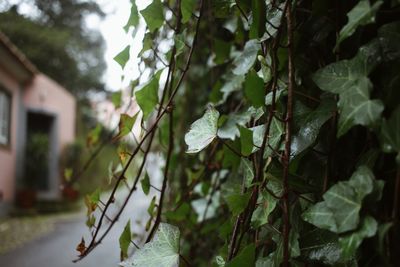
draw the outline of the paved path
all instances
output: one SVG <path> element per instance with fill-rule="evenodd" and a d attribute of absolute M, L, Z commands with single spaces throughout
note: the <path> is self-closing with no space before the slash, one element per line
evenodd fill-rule
<path fill-rule="evenodd" d="M 160 194 L 156 191 L 152 187 L 148 196 L 145 195 L 139 187 L 131 199 L 120 219 L 100 245 L 85 258 L 77 263 L 71 261 L 76 258 L 78 253 L 75 249 L 83 235 L 88 244 L 90 234 L 85 224 L 86 218 L 85 214 L 81 214 L 68 219 L 60 220 L 55 223 L 55 229 L 49 234 L 29 242 L 19 248 L 0 256 L 0 267 L 107 267 L 117 267 L 120 260 L 119 237 L 123 230 L 129 218 L 131 221 L 131 231 L 138 234 L 143 234 L 145 225 L 149 217 L 147 213 L 147 209 L 152 197 Z M 159 166 L 163 164 L 157 155 L 149 154 L 147 170 L 153 185 L 161 189 L 162 173 Z M 117 195 L 117 199 L 109 215 L 115 213 L 121 204 L 123 198 L 127 193 L 127 189 L 120 190 Z"/>
<path fill-rule="evenodd" d="M 72 263 L 72 260 L 76 258 L 78 252 L 75 249 L 83 235 L 88 243 L 89 239 L 88 229 L 85 224 L 86 217 L 85 214 L 80 214 L 71 218 L 61 220 L 55 223 L 55 229 L 49 234 L 41 237 L 26 244 L 19 248 L 0 256 L 0 267 L 7 267 L 87 267 L 118 266 L 119 260 L 119 237 L 128 219 L 131 219 L 131 230 L 137 233 L 143 232 L 143 221 L 148 218 L 147 209 L 151 196 L 145 196 L 139 189 L 134 197 L 130 202 L 128 208 L 101 245 L 100 245 L 90 254 L 78 263 Z M 142 221 L 141 225 L 136 223 L 137 220 Z"/>

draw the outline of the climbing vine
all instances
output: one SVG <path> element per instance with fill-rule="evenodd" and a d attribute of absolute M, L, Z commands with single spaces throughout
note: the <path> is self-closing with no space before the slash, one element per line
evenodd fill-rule
<path fill-rule="evenodd" d="M 142 17 L 147 27 L 140 56 L 140 67 L 150 73 L 148 81 L 140 79 L 132 89 L 134 98 L 140 109 L 135 115 L 121 114 L 119 131 L 112 140 L 119 140 L 130 135 L 135 123 L 140 120 L 141 132 L 133 146 L 121 146 L 119 167 L 109 169 L 112 189 L 104 200 L 99 190 L 86 198 L 91 239 L 79 243 L 80 259 L 89 255 L 104 239 L 120 217 L 129 200 L 136 197 L 138 190 L 153 196 L 148 209 L 149 218 L 143 238 L 134 238 L 129 220 L 120 238 L 122 266 L 395 266 L 399 259 L 396 249 L 399 232 L 400 151 L 400 20 L 400 1 L 251 0 L 199 0 L 153 1 L 141 11 L 132 0 L 131 16 L 125 29 L 137 29 Z M 158 189 L 145 168 L 149 153 L 160 152 L 164 160 L 161 185 Z M 127 187 L 129 191 L 117 213 L 110 215 L 119 187 Z M 123 68 L 129 58 L 129 46 L 115 58 Z M 131 164 L 137 165 L 133 178 L 126 172 Z"/>

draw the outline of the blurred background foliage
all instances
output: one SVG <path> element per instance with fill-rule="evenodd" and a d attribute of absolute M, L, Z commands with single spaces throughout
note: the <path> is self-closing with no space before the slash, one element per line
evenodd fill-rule
<path fill-rule="evenodd" d="M 39 70 L 53 79 L 70 91 L 77 99 L 77 140 L 64 150 L 61 161 L 61 167 L 77 172 L 96 149 L 95 146 L 101 144 L 110 134 L 106 128 L 102 129 L 97 141 L 90 146 L 86 146 L 88 133 L 99 125 L 95 112 L 92 108 L 90 95 L 105 92 L 105 85 L 103 77 L 106 67 L 104 58 L 105 48 L 105 41 L 99 30 L 88 27 L 86 19 L 90 16 L 98 16 L 101 20 L 106 15 L 96 1 L 64 0 L 36 0 L 6 1 L 0 4 L 0 31 L 4 32 L 17 47 L 37 66 Z M 91 192 L 97 187 L 107 184 L 107 170 L 109 163 L 116 159 L 117 149 L 114 144 L 106 143 L 98 157 L 93 162 L 87 170 L 73 187 L 83 194 Z M 21 12 L 21 8 L 29 6 L 29 12 Z M 30 161 L 34 165 L 36 161 Z M 33 142 L 32 146 L 37 143 Z"/>
<path fill-rule="evenodd" d="M 88 28 L 85 23 L 85 18 L 89 15 L 105 16 L 97 3 L 93 1 L 63 0 L 34 0 L 30 3 L 32 10 L 30 17 L 18 13 L 18 7 L 23 1 L 15 5 L 6 6 L 4 12 L 0 13 L 0 28 L 11 40 L 39 69 L 62 85 L 79 98 L 85 97 L 89 91 L 104 91 L 104 83 L 101 78 L 106 67 L 104 59 L 104 40 L 99 32 Z"/>

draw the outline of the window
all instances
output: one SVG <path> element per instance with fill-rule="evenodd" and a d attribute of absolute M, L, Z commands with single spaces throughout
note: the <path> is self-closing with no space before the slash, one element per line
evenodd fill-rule
<path fill-rule="evenodd" d="M 11 108 L 11 99 L 9 95 L 6 91 L 0 89 L 0 145 L 7 145 L 9 144 L 10 132 L 10 120 L 11 116 L 10 112 Z"/>

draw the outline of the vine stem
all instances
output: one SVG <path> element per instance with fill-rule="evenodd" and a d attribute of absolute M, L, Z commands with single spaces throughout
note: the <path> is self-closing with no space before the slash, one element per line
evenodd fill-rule
<path fill-rule="evenodd" d="M 400 199 L 399 195 L 400 191 L 400 166 L 397 170 L 395 185 L 394 192 L 393 204 L 392 217 L 393 221 L 396 222 L 398 221 L 399 204 Z"/>
<path fill-rule="evenodd" d="M 282 28 L 279 26 L 277 34 L 272 44 L 271 50 L 273 77 L 271 88 L 272 88 L 272 103 L 265 125 L 265 131 L 261 147 L 258 153 L 259 157 L 258 156 L 259 163 L 256 158 L 253 163 L 255 174 L 254 181 L 258 182 L 263 179 L 264 159 L 263 155 L 266 147 L 273 117 L 276 111 L 276 94 L 278 77 L 277 70 L 277 62 L 278 60 L 276 55 L 279 43 Z M 242 240 L 249 227 L 252 215 L 256 207 L 259 189 L 260 187 L 257 185 L 253 187 L 249 203 L 244 212 L 236 217 L 235 224 L 230 242 L 228 256 L 228 260 L 230 260 L 235 256 L 239 249 Z M 289 0 L 285 2 L 284 10 L 288 9 L 288 4 Z M 269 84 L 267 84 L 265 93 L 267 94 L 269 88 Z M 263 44 L 261 44 L 265 57 L 266 48 L 265 50 Z M 284 16 L 282 16 L 280 25 L 283 25 Z M 238 234 L 241 233 L 237 242 L 236 242 Z M 242 224 L 242 231 L 239 229 Z"/>
<path fill-rule="evenodd" d="M 249 22 L 249 20 L 247 16 L 243 10 L 240 6 L 237 0 L 235 0 L 235 4 L 242 16 L 244 17 L 247 22 L 248 24 Z"/>
<path fill-rule="evenodd" d="M 221 139 L 220 139 L 223 144 L 224 145 L 231 151 L 235 154 L 240 157 L 243 157 L 243 155 L 238 151 L 231 146 L 226 142 Z"/>
<path fill-rule="evenodd" d="M 283 156 L 283 262 L 282 266 L 285 267 L 289 266 L 289 256 L 290 258 L 289 247 L 290 224 L 289 217 L 289 186 L 288 182 L 289 174 L 289 169 L 291 150 L 291 124 L 293 113 L 293 95 L 295 84 L 294 78 L 295 72 L 293 58 L 293 35 L 292 12 L 292 4 L 290 0 L 288 2 L 288 6 L 286 10 L 287 29 L 288 43 L 288 90 L 287 107 L 285 123 L 285 148 Z"/>
<path fill-rule="evenodd" d="M 146 159 L 156 132 L 159 122 L 167 112 L 167 108 L 160 108 L 158 111 L 156 120 L 148 130 L 132 153 L 118 178 L 118 179 L 109 197 L 104 210 L 101 215 L 90 243 L 84 252 L 76 259 L 72 262 L 76 262 L 87 256 L 94 248 L 98 246 L 109 232 L 119 218 L 136 188 L 138 182 L 146 161 Z M 141 147 L 150 136 L 150 140 L 144 155 L 141 165 L 137 174 L 132 188 L 116 215 L 103 234 L 97 239 L 106 212 L 109 207 L 115 200 L 115 193 L 125 174 L 128 168 Z M 202 0 L 199 17 L 197 21 L 194 39 L 193 40 L 185 66 L 176 85 L 175 86 L 166 104 L 167 107 L 171 105 L 177 92 L 183 81 L 189 68 L 198 37 L 199 27 L 204 4 Z M 167 87 L 165 87 L 162 99 L 164 99 Z M 170 67 L 169 74 L 171 75 L 171 69 Z M 169 84 L 167 81 L 165 85 Z"/>
<path fill-rule="evenodd" d="M 185 262 L 186 266 L 191 267 L 191 264 L 189 262 L 183 255 L 179 254 L 179 257 Z"/>
<path fill-rule="evenodd" d="M 67 185 L 72 185 L 76 183 L 89 168 L 94 161 L 109 142 L 113 140 L 113 136 L 119 127 L 117 124 L 116 128 L 115 126 L 103 141 L 99 144 L 95 150 L 91 153 L 89 157 L 85 162 L 82 167 L 77 173 L 73 174 L 72 178 L 67 183 Z M 128 104 L 123 113 L 126 113 L 130 109 L 132 104 L 133 90 L 131 90 L 130 99 Z"/>
<path fill-rule="evenodd" d="M 146 240 L 146 243 L 150 241 L 159 224 L 161 221 L 161 217 L 164 197 L 167 186 L 169 171 L 170 164 L 172 153 L 174 146 L 174 141 L 173 118 L 173 108 L 169 113 L 169 123 L 168 127 L 169 135 L 168 148 L 165 167 L 164 168 L 164 176 L 161 190 L 160 194 L 160 198 L 155 221 Z M 170 97 L 172 93 L 172 89 L 174 82 L 174 78 L 173 74 L 175 70 L 176 64 L 175 60 L 176 50 L 176 46 L 174 46 L 172 52 L 170 60 L 171 64 L 170 65 L 170 71 L 171 75 L 168 88 L 168 96 Z M 178 12 L 177 21 L 177 25 L 174 33 L 179 33 L 181 28 L 181 18 L 180 1 L 177 1 Z M 166 87 L 167 90 L 167 84 Z"/>

